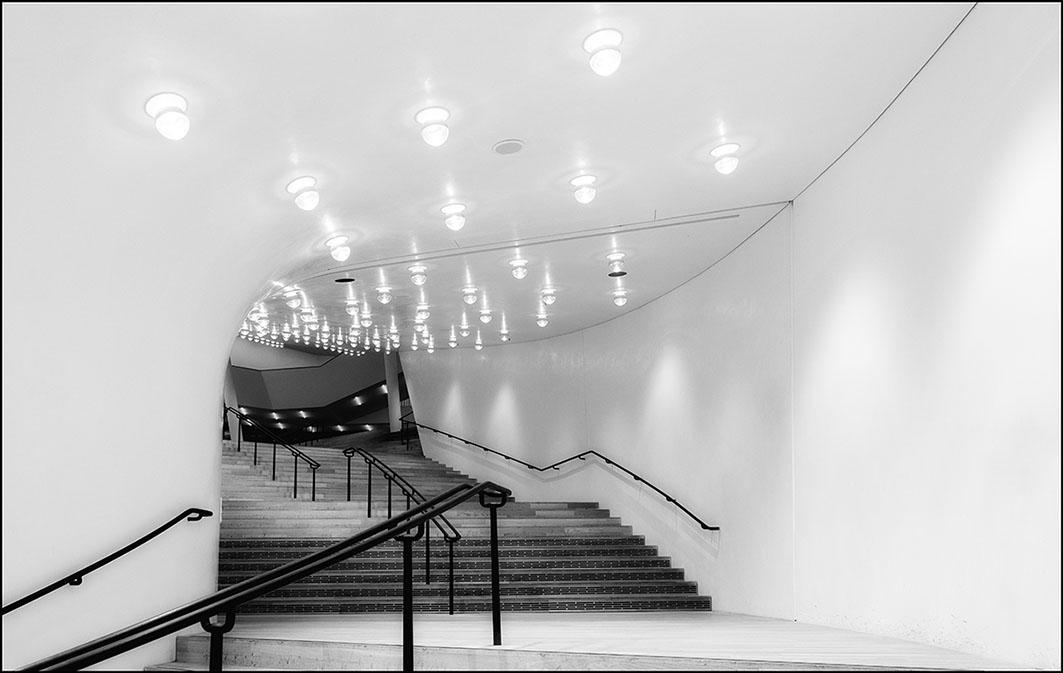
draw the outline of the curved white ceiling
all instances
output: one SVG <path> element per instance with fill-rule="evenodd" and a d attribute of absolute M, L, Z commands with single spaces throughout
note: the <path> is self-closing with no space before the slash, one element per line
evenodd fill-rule
<path fill-rule="evenodd" d="M 883 4 L 277 4 L 244 4 L 60 5 L 29 9 L 72 31 L 65 45 L 81 91 L 89 91 L 86 117 L 109 133 L 115 162 L 141 161 L 149 173 L 160 143 L 169 143 L 166 173 L 188 176 L 172 192 L 200 192 L 198 202 L 236 204 L 244 223 L 274 238 L 263 243 L 281 251 L 258 296 L 275 325 L 291 319 L 279 292 L 297 286 L 330 325 L 348 327 L 345 299 L 367 299 L 385 331 L 393 315 L 406 349 L 422 289 L 437 347 L 442 347 L 463 313 L 487 343 L 497 343 L 502 313 L 516 342 L 571 332 L 641 306 L 711 266 L 770 219 L 844 151 L 892 100 L 968 11 L 969 4 Z M 156 134 L 142 104 L 158 91 L 175 91 L 186 97 L 192 129 L 185 140 L 167 141 Z M 586 35 L 605 26 L 623 32 L 621 66 L 610 78 L 593 74 L 581 45 Z M 413 115 L 430 104 L 449 108 L 449 140 L 439 148 L 423 142 Z M 300 175 L 315 175 L 321 203 L 312 213 L 297 209 L 284 185 Z M 629 303 L 614 306 L 605 254 L 625 251 Z M 709 150 L 724 141 L 740 143 L 738 170 L 728 176 L 715 172 Z M 484 326 L 461 300 L 461 286 L 476 285 L 497 318 Z M 585 172 L 597 176 L 597 197 L 586 206 L 575 201 L 570 179 Z M 458 233 L 446 229 L 440 208 L 452 200 L 468 204 L 466 226 Z M 539 289 L 548 284 L 558 289 L 547 328 L 536 327 Z M 336 233 L 349 235 L 352 254 L 343 265 L 331 259 L 323 242 Z M 427 265 L 428 283 L 417 289 L 405 269 L 417 259 Z M 507 263 L 518 254 L 529 261 L 529 277 L 514 280 Z M 492 145 L 514 137 L 526 143 L 518 154 L 498 155 Z M 395 300 L 385 307 L 372 300 L 377 284 L 391 285 Z M 332 280 L 344 274 L 357 280 L 344 286 Z M 211 166 L 235 166 L 236 172 L 216 173 Z"/>

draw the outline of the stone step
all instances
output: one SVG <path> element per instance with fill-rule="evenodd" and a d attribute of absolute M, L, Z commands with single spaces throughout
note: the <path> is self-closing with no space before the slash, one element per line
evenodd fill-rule
<path fill-rule="evenodd" d="M 414 667 L 418 670 L 555 670 L 566 671 L 589 670 L 715 670 L 756 669 L 759 662 L 645 655 L 542 651 L 531 649 L 513 649 L 490 647 L 491 633 L 485 632 L 483 647 L 414 646 Z M 352 643 L 320 640 L 313 641 L 281 638 L 252 638 L 226 635 L 223 658 L 223 670 L 400 670 L 403 666 L 402 646 L 395 644 Z M 204 635 L 178 636 L 176 648 L 177 661 L 145 668 L 157 671 L 206 670 L 209 657 L 209 636 Z M 778 670 L 807 670 L 808 664 L 772 661 L 771 668 Z"/>
<path fill-rule="evenodd" d="M 531 596 L 556 597 L 575 596 L 644 597 L 648 595 L 696 595 L 696 584 L 683 582 L 643 582 L 637 583 L 580 581 L 576 582 L 554 581 L 549 584 L 538 582 L 519 582 L 507 580 L 500 590 L 500 597 L 527 597 Z M 403 586 L 402 581 L 347 584 L 293 585 L 272 592 L 258 601 L 273 602 L 283 599 L 318 599 L 379 598 L 389 600 L 401 600 L 403 596 Z M 415 599 L 449 597 L 448 575 L 445 570 L 433 574 L 433 584 L 426 584 L 418 578 L 414 589 Z M 479 581 L 459 580 L 455 577 L 455 597 L 491 597 L 492 587 L 489 577 Z"/>
<path fill-rule="evenodd" d="M 575 594 L 560 596 L 501 596 L 502 611 L 563 611 L 644 610 L 711 610 L 711 598 L 689 594 L 653 593 L 641 595 Z M 361 612 L 396 612 L 402 610 L 402 597 L 359 597 L 353 596 L 340 599 L 331 597 L 309 598 L 304 597 L 267 600 L 262 598 L 249 601 L 238 608 L 238 613 L 249 614 L 323 612 L 328 613 Z M 456 612 L 485 612 L 491 609 L 492 596 L 465 596 L 456 591 L 455 600 Z M 434 596 L 418 596 L 415 588 L 414 610 L 420 612 L 448 611 L 449 596 L 445 594 Z"/>
<path fill-rule="evenodd" d="M 668 580 L 684 581 L 683 570 L 669 567 L 604 567 L 600 566 L 584 567 L 533 567 L 527 568 L 511 567 L 507 564 L 499 570 L 506 582 L 548 582 L 559 581 L 582 582 L 633 580 L 648 582 Z M 396 582 L 401 582 L 401 567 L 397 565 L 382 565 L 379 569 L 366 566 L 361 568 L 325 569 L 299 582 L 303 585 L 347 583 L 345 584 L 375 583 L 391 579 Z M 258 571 L 219 571 L 218 586 L 229 586 L 257 576 Z M 468 582 L 481 581 L 490 574 L 490 564 L 486 563 L 475 573 L 468 568 L 455 568 L 455 577 L 457 582 Z M 438 565 L 433 563 L 433 574 L 442 573 L 446 567 L 443 559 L 438 559 Z"/>

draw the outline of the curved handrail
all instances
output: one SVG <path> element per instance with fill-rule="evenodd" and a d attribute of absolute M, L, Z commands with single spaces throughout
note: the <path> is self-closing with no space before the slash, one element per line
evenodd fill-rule
<path fill-rule="evenodd" d="M 301 459 L 309 465 L 312 470 L 316 470 L 320 467 L 320 463 L 305 454 L 253 419 L 232 407 L 226 406 L 226 410 L 233 413 L 243 420 L 268 436 L 276 443 L 281 445 L 288 450 L 292 455 Z"/>
<path fill-rule="evenodd" d="M 689 510 L 676 499 L 642 477 L 611 459 L 593 450 L 588 450 L 552 464 L 545 467 L 539 467 L 498 451 L 452 434 L 414 421 L 407 420 L 403 417 L 401 422 L 431 431 L 479 448 L 486 452 L 494 454 L 538 472 L 544 472 L 548 470 L 559 470 L 561 465 L 574 460 L 586 460 L 585 456 L 594 456 L 599 458 L 607 464 L 624 472 L 636 482 L 644 484 L 659 494 L 668 502 L 675 505 L 689 517 L 699 524 L 703 530 L 718 531 L 720 527 L 707 524 Z"/>
<path fill-rule="evenodd" d="M 159 535 L 183 520 L 196 521 L 213 515 L 212 511 L 199 508 L 188 508 L 174 518 L 121 549 L 89 565 L 2 608 L 2 614 L 6 614 L 50 593 L 63 586 L 78 586 L 82 584 L 85 576 L 101 567 L 108 564 Z"/>
<path fill-rule="evenodd" d="M 508 497 L 512 491 L 491 482 L 482 482 L 476 485 L 460 484 L 419 505 L 324 549 L 203 597 L 183 606 L 33 663 L 18 670 L 76 670 L 95 664 L 199 622 L 209 624 L 209 619 L 215 615 L 232 612 L 241 604 L 292 583 L 386 541 L 393 539 L 473 497 L 482 494 Z"/>
<path fill-rule="evenodd" d="M 342 451 L 345 456 L 350 457 L 356 454 L 362 456 L 366 463 L 377 467 L 390 480 L 398 484 L 402 494 L 410 498 L 416 505 L 425 501 L 424 496 L 411 484 L 383 461 L 361 448 L 350 447 Z M 447 541 L 457 541 L 461 539 L 461 535 L 453 525 L 443 515 L 439 517 L 446 526 L 446 530 L 436 519 L 432 520 L 437 529 L 441 532 Z"/>

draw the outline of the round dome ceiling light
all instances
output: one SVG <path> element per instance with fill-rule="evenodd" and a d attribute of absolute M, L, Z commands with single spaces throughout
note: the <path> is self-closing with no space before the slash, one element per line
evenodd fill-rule
<path fill-rule="evenodd" d="M 478 301 L 477 288 L 473 286 L 466 286 L 462 291 L 462 296 L 464 303 L 470 305 L 474 304 Z"/>
<path fill-rule="evenodd" d="M 574 197 L 580 204 L 588 204 L 595 198 L 596 190 L 592 185 L 596 182 L 597 178 L 592 175 L 582 175 L 570 180 L 570 184 L 577 188 L 574 193 Z"/>
<path fill-rule="evenodd" d="M 465 225 L 466 219 L 463 214 L 466 209 L 465 204 L 457 203 L 453 203 L 445 205 L 441 208 L 441 212 L 447 216 L 444 221 L 447 228 L 453 231 L 459 231 Z"/>
<path fill-rule="evenodd" d="M 554 304 L 556 300 L 556 290 L 553 288 L 543 288 L 541 291 L 541 300 L 545 305 L 549 306 Z"/>
<path fill-rule="evenodd" d="M 377 300 L 382 304 L 389 304 L 392 300 L 391 288 L 388 286 L 381 286 L 376 288 L 377 294 Z"/>
<path fill-rule="evenodd" d="M 612 292 L 613 298 L 613 302 L 616 306 L 620 307 L 625 305 L 627 301 L 628 290 L 623 288 L 619 288 Z"/>
<path fill-rule="evenodd" d="M 164 137 L 171 140 L 180 140 L 186 136 L 190 127 L 190 120 L 186 113 L 187 109 L 187 100 L 182 96 L 175 93 L 166 92 L 153 95 L 145 104 L 145 112 L 154 119 L 157 131 Z"/>
<path fill-rule="evenodd" d="M 710 153 L 713 157 L 717 159 L 714 165 L 715 169 L 720 173 L 726 175 L 733 173 L 736 169 L 740 160 L 735 154 L 741 147 L 736 143 L 726 143 L 720 145 L 713 149 Z"/>
<path fill-rule="evenodd" d="M 621 252 L 612 252 L 605 257 L 609 263 L 609 277 L 621 277 L 627 275 L 627 272 L 623 270 L 623 261 L 625 257 L 625 253 Z"/>
<path fill-rule="evenodd" d="M 426 267 L 423 265 L 414 265 L 409 267 L 410 277 L 412 283 L 417 286 L 422 286 L 427 282 Z"/>
<path fill-rule="evenodd" d="M 496 153 L 502 155 L 509 155 L 514 154 L 522 150 L 525 144 L 522 140 L 516 139 L 505 139 L 495 144 L 491 149 Z"/>
<path fill-rule="evenodd" d="M 510 261 L 509 263 L 512 268 L 512 275 L 517 279 L 523 279 L 528 275 L 527 260 L 518 258 Z"/>
<path fill-rule="evenodd" d="M 325 244 L 330 250 L 330 254 L 336 261 L 343 262 L 349 258 L 351 253 L 350 247 L 344 245 L 349 237 L 345 235 L 337 235 L 327 240 Z"/>
<path fill-rule="evenodd" d="M 621 53 L 618 48 L 623 38 L 622 33 L 614 29 L 601 29 L 588 36 L 583 43 L 583 50 L 590 54 L 590 67 L 597 74 L 604 77 L 609 76 L 618 70 L 621 60 Z"/>
<path fill-rule="evenodd" d="M 308 211 L 314 210 L 317 206 L 319 202 L 319 193 L 313 188 L 316 184 L 316 178 L 309 176 L 302 176 L 289 182 L 286 187 L 286 191 L 291 194 L 295 195 L 295 202 L 298 207 L 303 210 Z"/>
<path fill-rule="evenodd" d="M 449 135 L 449 129 L 445 122 L 449 119 L 450 113 L 447 109 L 440 107 L 429 107 L 419 111 L 415 116 L 415 121 L 422 125 L 421 134 L 423 140 L 432 147 L 439 147 L 445 143 Z"/>

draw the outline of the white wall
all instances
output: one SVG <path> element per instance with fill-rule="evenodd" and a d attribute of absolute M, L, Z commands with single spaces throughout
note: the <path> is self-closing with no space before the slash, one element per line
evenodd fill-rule
<path fill-rule="evenodd" d="M 218 157 L 218 134 L 244 121 L 240 104 L 201 111 L 188 138 L 176 144 L 155 134 L 141 107 L 152 86 L 173 82 L 162 44 L 144 62 L 144 71 L 130 72 L 130 60 L 104 48 L 118 40 L 132 45 L 121 22 L 110 22 L 88 32 L 78 18 L 99 8 L 5 5 L 3 27 L 3 528 L 3 600 L 6 604 L 112 552 L 191 505 L 219 511 L 220 420 L 224 374 L 235 330 L 268 276 L 286 257 L 286 226 L 263 222 L 255 207 L 261 196 L 227 189 L 227 177 L 264 163 L 257 157 Z M 3 618 L 3 669 L 17 667 L 205 595 L 216 588 L 218 521 L 184 523 L 113 565 Z M 109 668 L 134 668 L 173 659 L 172 637 L 105 665 Z M 129 90 L 115 91 L 84 73 L 120 72 Z M 194 301 L 195 317 L 177 310 Z"/>
<path fill-rule="evenodd" d="M 798 619 L 920 640 L 1034 665 L 1059 667 L 1060 553 L 1060 215 L 1059 6 L 1028 7 L 980 5 L 895 105 L 850 152 L 794 204 L 796 563 Z"/>
<path fill-rule="evenodd" d="M 541 465 L 592 447 L 603 451 L 678 497 L 688 508 L 723 528 L 718 538 L 702 535 L 646 494 L 588 464 L 570 479 L 542 478 L 423 432 L 427 453 L 477 476 L 512 486 L 519 499 L 566 498 L 602 501 L 684 567 L 721 610 L 784 617 L 922 641 L 1032 666 L 1059 667 L 1060 148 L 1058 6 L 979 6 L 873 129 L 786 212 L 719 265 L 658 301 L 601 326 L 550 340 L 483 349 L 402 354 L 417 420 Z"/>
<path fill-rule="evenodd" d="M 722 524 L 720 533 L 706 532 L 650 490 L 597 463 L 564 467 L 564 473 L 579 472 L 568 479 L 540 478 L 524 468 L 509 469 L 479 452 L 422 433 L 427 453 L 472 474 L 495 479 L 522 500 L 562 498 L 602 503 L 675 560 L 721 610 L 793 617 L 791 528 L 789 241 L 788 210 L 784 210 L 754 238 L 719 265 L 658 301 L 597 327 L 551 340 L 434 353 L 402 352 L 402 359 L 417 420 L 542 466 L 590 448 L 599 450 L 669 493 L 709 524 Z"/>

